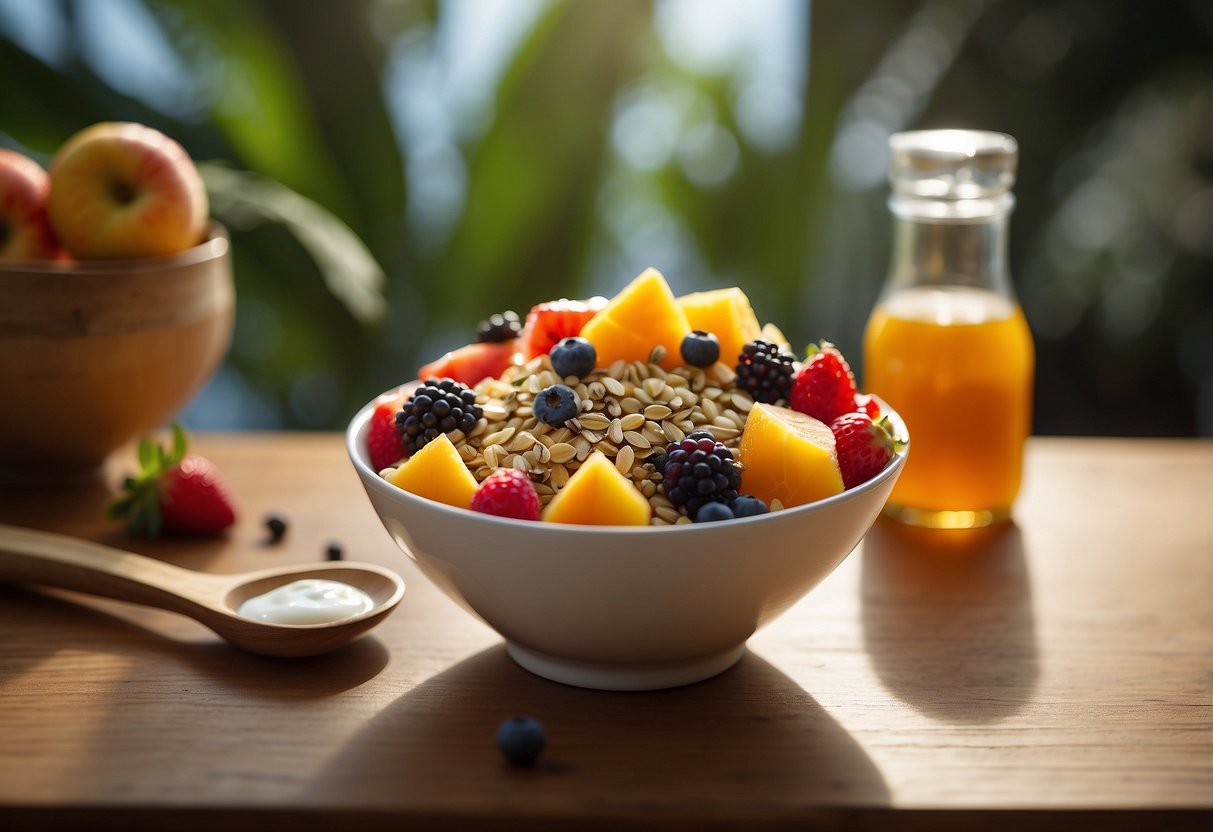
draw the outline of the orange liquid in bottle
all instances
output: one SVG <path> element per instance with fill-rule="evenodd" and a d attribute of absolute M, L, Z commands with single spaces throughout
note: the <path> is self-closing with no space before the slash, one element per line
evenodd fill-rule
<path fill-rule="evenodd" d="M 910 455 L 885 511 L 904 522 L 931 527 L 967 527 L 987 525 L 1007 518 L 1020 486 L 1024 442 L 1030 431 L 1035 350 L 1028 327 L 1019 306 L 993 292 L 959 287 L 916 287 L 895 292 L 876 307 L 866 330 L 864 348 L 865 388 L 885 399 L 905 420 L 910 436 Z"/>

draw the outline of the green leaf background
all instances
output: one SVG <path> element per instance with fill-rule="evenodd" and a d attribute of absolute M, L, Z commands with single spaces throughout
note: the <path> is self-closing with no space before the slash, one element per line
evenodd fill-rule
<path fill-rule="evenodd" d="M 649 264 L 664 269 L 679 292 L 735 284 L 745 287 L 761 317 L 778 323 L 797 348 L 823 337 L 840 345 L 861 373 L 859 347 L 864 322 L 884 278 L 890 235 L 879 143 L 891 130 L 939 126 L 981 127 L 1013 133 L 1022 147 L 1010 259 L 1016 283 L 1038 343 L 1036 432 L 1213 436 L 1213 32 L 1210 4 L 1023 0 L 774 4 L 806 13 L 789 15 L 807 81 L 798 90 L 790 142 L 765 144 L 748 137 L 737 106 L 750 67 L 744 57 L 713 67 L 690 67 L 666 49 L 660 22 L 669 2 L 554 0 L 516 8 L 536 10 L 477 112 L 461 124 L 411 124 L 410 130 L 448 141 L 459 173 L 457 211 L 437 227 L 440 212 L 409 174 L 419 164 L 393 110 L 393 97 L 465 44 L 444 42 L 456 3 L 412 0 L 127 0 L 84 8 L 90 0 L 46 1 L 38 12 L 64 33 L 55 60 L 27 51 L 19 34 L 40 0 L 0 2 L 0 142 L 44 161 L 76 130 L 100 120 L 139 120 L 178 138 L 201 164 L 217 217 L 232 231 L 238 306 L 236 337 L 221 375 L 184 414 L 192 428 L 340 428 L 364 401 L 411 376 L 420 364 L 471 339 L 477 319 L 555 297 L 611 293 Z M 179 101 L 157 105 L 113 86 L 87 50 L 89 21 L 120 6 L 144 14 L 185 72 L 188 88 Z M 628 103 L 647 90 L 682 108 L 676 154 L 652 169 L 631 167 L 613 141 Z M 705 125 L 732 155 L 727 176 L 707 183 L 684 162 L 692 127 Z M 840 160 L 857 158 L 876 174 L 857 184 L 840 173 Z M 677 241 L 676 252 L 643 245 L 653 235 Z M 642 218 L 619 226 L 620 205 Z"/>

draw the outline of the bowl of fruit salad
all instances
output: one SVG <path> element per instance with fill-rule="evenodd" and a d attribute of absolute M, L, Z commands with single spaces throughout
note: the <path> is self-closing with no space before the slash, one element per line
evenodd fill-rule
<path fill-rule="evenodd" d="M 421 368 L 420 378 L 380 395 L 360 410 L 347 428 L 347 450 L 372 504 L 390 536 L 435 586 L 502 635 L 509 653 L 522 667 L 551 680 L 594 689 L 643 690 L 690 684 L 727 670 L 742 656 L 748 638 L 824 580 L 853 550 L 881 511 L 908 454 L 908 433 L 898 414 L 877 398 L 859 394 L 844 358 L 827 343 L 799 362 L 776 328 L 759 326 L 745 294 L 733 288 L 675 298 L 660 273 L 649 269 L 610 300 L 541 303 L 522 323 L 516 316 L 495 316 L 482 326 L 484 339 Z"/>

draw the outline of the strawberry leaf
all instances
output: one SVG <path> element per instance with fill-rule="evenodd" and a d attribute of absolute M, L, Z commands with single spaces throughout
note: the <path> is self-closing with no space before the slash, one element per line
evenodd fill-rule
<path fill-rule="evenodd" d="M 160 448 L 153 438 L 149 437 L 145 437 L 140 442 L 138 446 L 138 459 L 141 470 L 145 471 L 153 467 L 156 463 L 160 454 Z"/>
<path fill-rule="evenodd" d="M 169 460 L 170 464 L 179 464 L 184 458 L 187 451 L 187 439 L 183 427 L 178 423 L 174 422 L 172 425 L 172 452 Z"/>

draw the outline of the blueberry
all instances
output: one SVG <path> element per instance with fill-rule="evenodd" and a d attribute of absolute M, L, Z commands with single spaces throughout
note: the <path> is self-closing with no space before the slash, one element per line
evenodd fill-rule
<path fill-rule="evenodd" d="M 572 389 L 562 384 L 554 384 L 537 394 L 532 404 L 532 412 L 536 419 L 554 427 L 560 427 L 568 420 L 577 415 L 580 409 L 576 395 Z"/>
<path fill-rule="evenodd" d="M 732 502 L 731 506 L 734 516 L 738 518 L 756 516 L 768 513 L 769 509 L 763 501 L 755 497 L 747 495 L 737 496 Z"/>
<path fill-rule="evenodd" d="M 287 530 L 287 522 L 283 516 L 276 514 L 271 514 L 266 517 L 264 522 L 270 535 L 268 543 L 272 545 L 281 542 L 285 535 Z"/>
<path fill-rule="evenodd" d="M 344 553 L 343 548 L 340 543 L 333 541 L 327 544 L 325 552 L 325 559 L 328 561 L 341 561 L 344 557 Z"/>
<path fill-rule="evenodd" d="M 692 330 L 682 341 L 680 347 L 681 356 L 688 366 L 707 367 L 718 361 L 720 356 L 720 345 L 716 334 L 699 330 Z"/>
<path fill-rule="evenodd" d="M 668 459 L 668 455 L 663 452 L 659 452 L 648 457 L 647 462 L 653 465 L 654 471 L 658 473 L 664 473 Z"/>
<path fill-rule="evenodd" d="M 735 515 L 733 511 L 728 506 L 723 503 L 715 502 L 709 502 L 700 507 L 694 518 L 694 522 L 698 523 L 720 521 L 734 519 Z"/>
<path fill-rule="evenodd" d="M 552 367 L 555 373 L 563 378 L 570 376 L 581 378 L 592 372 L 596 366 L 597 356 L 595 347 L 591 342 L 584 338 L 576 336 L 562 338 L 551 350 L 549 356 Z"/>
<path fill-rule="evenodd" d="M 496 736 L 498 748 L 511 763 L 518 765 L 530 765 L 536 760 L 545 747 L 547 735 L 543 725 L 537 720 L 529 716 L 521 715 L 508 718 L 500 724 Z"/>

